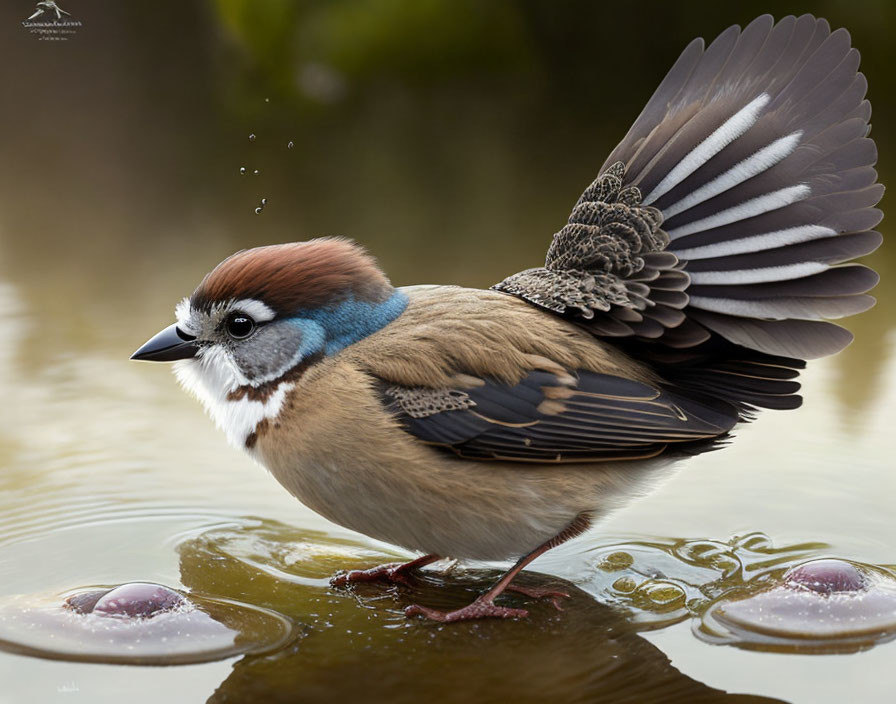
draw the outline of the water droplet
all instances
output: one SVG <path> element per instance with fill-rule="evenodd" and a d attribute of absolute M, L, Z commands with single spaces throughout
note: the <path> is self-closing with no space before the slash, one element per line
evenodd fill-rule
<path fill-rule="evenodd" d="M 294 146 L 295 146 L 293 141 L 289 141 L 287 145 L 287 148 L 290 149 L 294 148 Z"/>
<path fill-rule="evenodd" d="M 597 566 L 604 571 L 610 572 L 622 570 L 631 567 L 634 561 L 633 557 L 629 553 L 621 552 L 614 552 L 605 556 Z"/>
<path fill-rule="evenodd" d="M 652 607 L 665 609 L 672 608 L 678 608 L 684 606 L 686 598 L 684 591 L 678 585 L 668 582 L 656 581 L 654 582 L 648 582 L 639 587 L 639 591 L 644 598 L 649 601 Z"/>
<path fill-rule="evenodd" d="M 633 578 L 629 577 L 621 577 L 614 582 L 612 586 L 617 591 L 623 593 L 631 593 L 637 588 L 637 584 Z"/>
<path fill-rule="evenodd" d="M 255 141 L 256 139 L 256 135 L 253 133 L 249 135 L 249 140 L 251 141 Z"/>
<path fill-rule="evenodd" d="M 245 175 L 246 173 L 246 168 L 244 167 L 240 167 L 239 172 L 241 175 Z"/>

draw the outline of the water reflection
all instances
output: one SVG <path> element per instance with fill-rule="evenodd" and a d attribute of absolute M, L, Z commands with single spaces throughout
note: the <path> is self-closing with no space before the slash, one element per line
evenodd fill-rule
<path fill-rule="evenodd" d="M 248 522 L 241 530 L 222 529 L 203 533 L 180 544 L 181 579 L 194 591 L 219 594 L 259 604 L 286 613 L 305 624 L 304 639 L 296 646 L 268 656 L 243 658 L 208 701 L 213 702 L 249 700 L 326 702 L 346 698 L 374 701 L 414 702 L 435 697 L 441 702 L 496 701 L 544 701 L 546 691 L 554 702 L 761 702 L 774 700 L 724 693 L 683 676 L 658 649 L 637 636 L 637 626 L 572 584 L 562 584 L 571 595 L 559 613 L 548 604 L 525 604 L 532 610 L 529 620 L 512 622 L 486 621 L 443 625 L 406 619 L 402 608 L 417 601 L 447 609 L 462 606 L 500 573 L 496 570 L 445 576 L 428 572 L 415 589 L 365 585 L 343 593 L 328 589 L 326 580 L 339 567 L 359 567 L 383 556 L 348 541 L 334 541 L 322 534 L 309 534 L 281 524 Z M 544 575 L 526 574 L 523 585 L 544 585 Z"/>

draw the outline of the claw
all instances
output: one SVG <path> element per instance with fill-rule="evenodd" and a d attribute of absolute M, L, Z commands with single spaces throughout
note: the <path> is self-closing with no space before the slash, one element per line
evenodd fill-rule
<path fill-rule="evenodd" d="M 480 598 L 465 607 L 454 611 L 445 612 L 414 604 L 405 608 L 405 616 L 422 616 L 430 620 L 447 623 L 484 618 L 528 618 L 529 612 L 525 609 L 521 609 L 499 606 L 488 600 Z"/>
<path fill-rule="evenodd" d="M 330 579 L 330 584 L 335 587 L 340 587 L 358 583 L 373 582 L 377 581 L 408 586 L 412 586 L 412 575 L 414 571 L 439 559 L 437 555 L 426 555 L 406 563 L 392 563 L 381 565 L 365 570 L 353 570 L 346 572 L 340 572 Z"/>
<path fill-rule="evenodd" d="M 544 598 L 548 598 L 557 610 L 562 611 L 563 609 L 559 600 L 571 597 L 567 592 L 545 588 L 533 588 L 523 587 L 511 584 L 506 587 L 504 591 L 511 591 L 519 593 L 529 597 L 539 599 Z"/>
<path fill-rule="evenodd" d="M 364 570 L 352 570 L 347 572 L 343 571 L 331 578 L 330 584 L 335 587 L 340 587 L 358 583 L 376 582 L 378 581 L 396 584 L 410 585 L 410 577 L 402 570 L 403 564 L 397 563 L 378 566 Z"/>

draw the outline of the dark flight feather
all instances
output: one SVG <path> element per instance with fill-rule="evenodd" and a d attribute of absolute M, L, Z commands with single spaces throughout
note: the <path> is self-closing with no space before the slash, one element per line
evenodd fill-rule
<path fill-rule="evenodd" d="M 406 431 L 425 442 L 446 448 L 466 458 L 534 462 L 572 462 L 622 460 L 654 456 L 668 450 L 696 451 L 698 445 L 711 450 L 713 441 L 726 434 L 738 420 L 738 411 L 730 404 L 707 398 L 695 398 L 628 379 L 590 372 L 579 372 L 573 383 L 546 372 L 533 371 L 518 384 L 512 386 L 489 380 L 479 387 L 463 389 L 470 402 L 468 407 L 422 414 L 411 412 L 385 386 L 382 398 Z M 432 394 L 432 390 L 420 389 L 422 395 Z"/>
<path fill-rule="evenodd" d="M 825 320 L 865 311 L 875 300 L 865 294 L 878 280 L 871 269 L 847 262 L 874 251 L 882 241 L 875 228 L 883 215 L 876 207 L 884 188 L 876 182 L 876 146 L 868 137 L 871 108 L 865 97 L 867 86 L 847 30 L 832 31 L 825 20 L 806 15 L 775 21 L 765 14 L 744 29 L 729 27 L 705 49 L 701 39 L 688 45 L 576 205 L 566 227 L 556 235 L 544 267 L 514 275 L 494 287 L 578 322 L 594 334 L 657 362 L 657 370 L 691 387 L 724 397 L 745 412 L 756 406 L 786 407 L 794 387 L 745 376 L 736 393 L 721 394 L 721 366 L 732 357 L 802 359 L 831 355 L 852 341 L 850 333 Z M 678 367 L 669 360 L 690 348 L 696 352 Z M 710 382 L 700 384 L 695 369 L 712 370 Z"/>

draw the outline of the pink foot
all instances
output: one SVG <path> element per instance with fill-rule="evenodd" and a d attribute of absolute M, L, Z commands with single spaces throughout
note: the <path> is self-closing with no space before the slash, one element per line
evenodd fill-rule
<path fill-rule="evenodd" d="M 505 591 L 511 591 L 519 593 L 529 597 L 539 599 L 544 598 L 548 598 L 557 610 L 563 610 L 559 600 L 566 598 L 570 598 L 569 594 L 563 591 L 548 589 L 550 588 L 530 588 L 513 585 L 506 586 Z"/>
<path fill-rule="evenodd" d="M 414 604 L 405 608 L 405 616 L 412 616 L 419 615 L 431 620 L 446 623 L 485 618 L 525 618 L 530 613 L 526 610 L 499 606 L 481 597 L 467 606 L 454 611 L 444 612 Z"/>
<path fill-rule="evenodd" d="M 405 563 L 391 563 L 364 570 L 354 570 L 339 573 L 329 580 L 332 586 L 339 587 L 351 584 L 379 581 L 407 586 L 411 586 L 411 580 L 413 572 L 420 568 L 437 560 L 439 556 L 427 555 Z"/>

